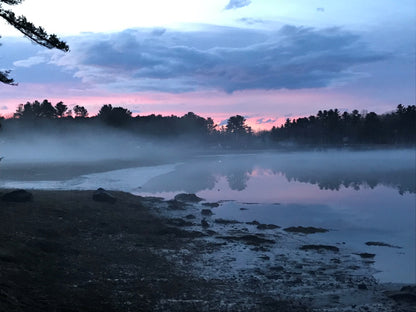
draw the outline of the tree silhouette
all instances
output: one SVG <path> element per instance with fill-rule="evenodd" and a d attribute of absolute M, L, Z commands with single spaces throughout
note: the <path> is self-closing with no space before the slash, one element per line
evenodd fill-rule
<path fill-rule="evenodd" d="M 56 117 L 56 111 L 55 109 L 49 101 L 45 99 L 40 105 L 40 117 L 47 118 L 51 119 L 52 118 Z"/>
<path fill-rule="evenodd" d="M 88 112 L 86 108 L 82 106 L 77 105 L 73 108 L 74 114 L 75 112 L 75 117 L 80 118 L 84 118 L 88 117 Z"/>
<path fill-rule="evenodd" d="M 61 101 L 54 107 L 49 101 L 45 99 L 40 103 L 39 101 L 35 101 L 32 103 L 28 102 L 25 104 L 19 104 L 13 117 L 17 119 L 22 119 L 26 120 L 40 118 L 45 118 L 52 119 L 57 117 L 61 117 L 66 110 L 66 106 Z"/>
<path fill-rule="evenodd" d="M 132 112 L 125 108 L 121 107 L 114 107 L 113 108 L 111 104 L 107 104 L 102 106 L 97 116 L 99 118 L 107 124 L 108 124 L 112 126 L 119 127 L 127 124 L 132 118 Z"/>
<path fill-rule="evenodd" d="M 59 118 L 65 117 L 64 116 L 68 109 L 67 105 L 66 105 L 61 101 L 55 105 L 56 115 Z"/>
<path fill-rule="evenodd" d="M 243 135 L 251 132 L 251 128 L 249 127 L 245 124 L 246 120 L 243 116 L 237 115 L 229 118 L 227 122 L 226 128 L 226 132 L 238 135 Z"/>
<path fill-rule="evenodd" d="M 192 112 L 189 112 L 183 116 L 178 120 L 179 126 L 179 132 L 185 132 L 183 133 L 202 135 L 208 134 L 212 134 L 214 130 L 215 126 L 213 121 L 210 117 L 206 119 Z"/>
<path fill-rule="evenodd" d="M 279 127 L 273 127 L 271 131 L 252 133 L 243 116 L 236 115 L 229 118 L 226 126 L 218 129 L 211 117 L 204 118 L 192 112 L 186 114 L 180 117 L 174 115 L 168 116 L 157 115 L 139 116 L 132 117 L 132 113 L 127 108 L 117 107 L 108 104 L 102 106 L 97 116 L 88 117 L 88 112 L 85 107 L 76 105 L 73 109 L 76 118 L 84 124 L 93 127 L 97 125 L 97 121 L 109 126 L 122 128 L 127 131 L 137 135 L 171 139 L 176 137 L 182 139 L 205 143 L 214 148 L 251 148 L 274 147 L 277 142 L 284 145 L 296 143 L 309 147 L 342 146 L 351 146 L 365 144 L 386 144 L 396 146 L 416 146 L 416 105 L 406 106 L 400 104 L 395 111 L 380 115 L 373 112 L 360 113 L 356 110 L 341 113 L 338 109 L 334 109 L 319 111 L 315 116 L 287 119 L 285 124 Z M 46 99 L 41 102 L 37 101 L 19 104 L 13 117 L 1 120 L 5 130 L 7 125 L 23 123 L 27 129 L 35 131 L 43 126 L 47 128 L 51 125 L 64 128 L 80 124 L 64 117 L 72 117 L 72 113 L 63 102 L 59 102 L 54 106 Z"/>
<path fill-rule="evenodd" d="M 14 118 L 19 119 L 28 120 L 32 120 L 36 118 L 40 118 L 41 116 L 41 105 L 39 101 L 35 101 L 32 103 L 28 102 L 25 104 L 19 104 L 14 114 Z"/>
<path fill-rule="evenodd" d="M 378 115 L 374 112 L 365 112 L 361 114 L 357 110 L 353 110 L 352 113 L 345 112 L 341 114 L 337 109 L 319 111 L 316 116 L 304 117 L 292 120 L 288 119 L 282 127 L 278 128 L 274 127 L 271 131 L 271 138 L 275 141 L 291 141 L 304 144 L 342 145 L 359 144 L 415 144 L 416 138 L 416 106 L 412 105 L 405 107 L 400 104 L 395 112 L 381 115 Z"/>
<path fill-rule="evenodd" d="M 68 45 L 63 41 L 62 41 L 54 34 L 49 35 L 42 27 L 37 27 L 26 19 L 26 17 L 22 16 L 16 16 L 14 12 L 3 8 L 3 5 L 16 5 L 20 4 L 24 0 L 0 0 L 0 16 L 16 29 L 27 37 L 34 42 L 49 49 L 56 48 L 65 52 L 69 51 Z M 10 69 L 5 71 L 0 71 L 0 82 L 11 85 L 16 85 L 13 79 L 9 77 Z"/>

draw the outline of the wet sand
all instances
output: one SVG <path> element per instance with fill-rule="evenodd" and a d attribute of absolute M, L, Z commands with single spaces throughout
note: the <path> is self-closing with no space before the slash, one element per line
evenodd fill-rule
<path fill-rule="evenodd" d="M 187 199 L 168 201 L 157 198 L 141 197 L 121 192 L 110 192 L 116 199 L 115 204 L 93 201 L 93 191 L 33 191 L 33 201 L 21 203 L 0 201 L 0 311 L 414 311 L 414 304 L 402 299 L 393 300 L 385 293 L 387 285 L 379 285 L 371 275 L 368 263 L 350 254 L 340 246 L 334 249 L 303 250 L 299 247 L 308 246 L 308 236 L 287 232 L 277 227 L 238 223 L 228 220 L 216 220 L 206 209 L 213 207 L 204 202 L 191 202 Z M 390 285 L 391 291 L 400 289 L 399 285 Z M 8 191 L 0 190 L 0 196 Z"/>

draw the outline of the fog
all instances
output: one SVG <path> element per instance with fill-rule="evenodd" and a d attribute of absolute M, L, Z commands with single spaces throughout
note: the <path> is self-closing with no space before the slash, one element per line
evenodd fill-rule
<path fill-rule="evenodd" d="M 214 144 L 208 146 L 196 136 L 175 137 L 160 139 L 142 136 L 110 127 L 93 125 L 78 125 L 57 130 L 50 127 L 39 128 L 34 132 L 19 128 L 3 131 L 0 137 L 0 156 L 5 158 L 0 162 L 0 180 L 40 180 L 64 180 L 83 175 L 120 169 L 167 164 L 177 164 L 174 170 L 152 177 L 141 186 L 146 192 L 166 192 L 185 191 L 193 193 L 206 189 L 213 189 L 220 177 L 225 177 L 230 189 L 241 191 L 245 189 L 250 177 L 257 174 L 282 174 L 290 181 L 298 181 L 317 185 L 322 189 L 336 190 L 342 187 L 357 189 L 364 186 L 372 188 L 378 185 L 383 185 L 395 188 L 401 193 L 415 193 L 415 151 L 411 149 L 367 150 L 354 151 L 345 149 L 340 150 L 308 151 L 267 150 L 243 152 L 238 153 Z"/>
<path fill-rule="evenodd" d="M 9 163 L 37 163 L 60 162 L 92 162 L 112 159 L 127 160 L 135 159 L 148 155 L 152 158 L 155 157 L 163 159 L 169 151 L 169 156 L 174 158 L 176 154 L 181 154 L 182 149 L 186 144 L 181 147 L 176 145 L 180 142 L 178 141 L 173 142 L 166 140 L 147 139 L 138 135 L 134 135 L 130 132 L 107 127 L 93 127 L 87 126 L 72 129 L 64 133 L 61 130 L 58 134 L 51 129 L 33 132 L 25 131 L 21 133 L 7 133 L 1 136 L 0 153 Z M 178 152 L 174 153 L 173 147 Z"/>
<path fill-rule="evenodd" d="M 0 163 L 0 178 L 5 179 L 15 178 L 28 179 L 35 179 L 41 177 L 45 179 L 69 178 L 78 175 L 112 170 L 137 166 L 147 166 L 174 162 L 185 159 L 194 153 L 196 149 L 191 149 L 190 145 L 196 147 L 195 138 L 188 137 L 184 139 L 179 138 L 175 140 L 148 138 L 128 132 L 104 126 L 100 127 L 83 126 L 73 127 L 64 132 L 61 128 L 58 132 L 51 128 L 40 129 L 35 132 L 26 130 L 20 131 L 13 130 L 0 133 L 0 157 L 4 157 Z M 29 172 L 35 173 L 35 175 L 27 174 Z"/>

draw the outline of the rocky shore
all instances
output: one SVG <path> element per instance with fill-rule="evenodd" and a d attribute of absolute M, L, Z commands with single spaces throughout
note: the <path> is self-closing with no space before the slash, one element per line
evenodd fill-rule
<path fill-rule="evenodd" d="M 107 191 L 39 191 L 10 195 L 10 190 L 1 190 L 0 198 L 0 311 L 231 311 L 416 311 L 416 290 L 414 285 L 379 285 L 372 276 L 371 259 L 354 254 L 343 245 L 331 246 L 315 244 L 309 236 L 327 229 L 295 227 L 283 229 L 273 224 L 261 224 L 255 220 L 244 224 L 235 220 L 216 219 L 212 211 L 221 203 L 208 203 L 191 194 L 182 194 L 169 201 L 158 198 L 134 196 L 128 193 Z M 24 200 L 16 200 L 14 196 L 23 196 Z"/>

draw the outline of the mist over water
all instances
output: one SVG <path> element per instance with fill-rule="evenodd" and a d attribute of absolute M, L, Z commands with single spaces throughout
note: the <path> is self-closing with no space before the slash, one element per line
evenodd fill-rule
<path fill-rule="evenodd" d="M 415 169 L 415 152 L 411 150 L 386 150 L 384 151 L 354 151 L 295 152 L 261 153 L 244 155 L 240 154 L 221 156 L 214 156 L 195 158 L 191 161 L 178 165 L 174 171 L 162 176 L 155 177 L 143 186 L 143 190 L 151 192 L 174 192 L 178 191 L 195 192 L 215 188 L 215 183 L 222 177 L 227 181 L 229 190 L 238 191 L 244 191 L 251 180 L 258 176 L 268 176 L 283 175 L 288 182 L 295 181 L 317 185 L 320 189 L 337 190 L 344 188 L 350 188 L 358 190 L 362 188 L 373 188 L 378 185 L 383 185 L 393 187 L 401 193 L 415 193 L 416 186 L 414 173 Z"/>
<path fill-rule="evenodd" d="M 176 155 L 183 155 L 181 145 L 186 145 L 186 142 L 176 141 L 148 139 L 143 136 L 135 135 L 129 132 L 103 126 L 101 127 L 95 126 L 88 126 L 70 127 L 67 129 L 61 129 L 57 132 L 52 128 L 46 128 L 35 131 L 16 131 L 10 130 L 2 135 L 0 143 L 0 155 L 4 156 L 7 163 L 55 163 L 88 162 L 92 164 L 97 161 L 112 160 L 116 161 L 144 159 L 151 159 L 163 161 L 167 161 L 171 158 L 175 159 Z"/>
<path fill-rule="evenodd" d="M 41 137 L 36 134 L 19 137 L 3 137 L 0 146 L 0 155 L 5 157 L 0 163 L 0 184 L 1 188 L 68 189 L 94 189 L 101 187 L 111 190 L 121 190 L 144 196 L 149 195 L 170 198 L 181 192 L 194 193 L 208 201 L 222 201 L 220 207 L 213 209 L 214 217 L 247 221 L 257 220 L 282 226 L 313 226 L 331 229 L 330 233 L 314 235 L 315 240 L 335 244 L 345 242 L 351 250 L 375 253 L 376 257 L 374 267 L 381 272 L 375 276 L 382 281 L 415 283 L 415 198 L 416 188 L 415 150 L 381 150 L 359 151 L 337 150 L 298 152 L 266 151 L 250 153 L 217 153 L 212 147 L 204 149 L 190 138 L 173 141 L 155 141 L 130 136 L 122 132 L 104 131 L 98 132 L 75 132 L 63 139 L 56 135 Z M 398 249 L 366 246 L 367 241 L 378 241 L 402 247 Z"/>

